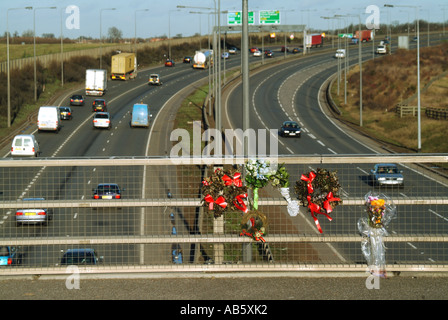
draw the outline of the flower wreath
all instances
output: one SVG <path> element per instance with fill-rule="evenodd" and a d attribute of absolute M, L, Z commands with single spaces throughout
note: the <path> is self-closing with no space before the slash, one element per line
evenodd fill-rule
<path fill-rule="evenodd" d="M 204 179 L 202 183 L 203 205 L 208 207 L 210 211 L 214 211 L 214 218 L 221 216 L 227 209 L 234 210 L 238 209 L 244 212 L 248 211 L 243 199 L 247 197 L 247 187 L 243 186 L 243 183 L 241 179 L 241 173 L 234 169 L 228 170 L 216 169 L 210 177 Z"/>
<path fill-rule="evenodd" d="M 315 214 L 322 214 L 326 216 L 330 222 L 332 219 L 329 215 L 338 204 L 342 203 L 342 201 L 339 197 L 338 194 L 340 187 L 336 171 L 331 172 L 325 169 L 318 168 L 317 171 L 309 171 L 306 175 L 302 174 L 301 179 L 296 182 L 295 190 L 299 199 L 305 207 L 308 207 L 313 218 L 320 233 L 323 232 L 320 226 L 320 224 Z"/>
<path fill-rule="evenodd" d="M 239 236 L 247 236 L 252 238 L 257 241 L 265 242 L 263 235 L 265 235 L 267 226 L 267 219 L 264 214 L 257 210 L 253 210 L 248 212 L 243 215 L 241 222 L 241 226 L 242 230 Z"/>

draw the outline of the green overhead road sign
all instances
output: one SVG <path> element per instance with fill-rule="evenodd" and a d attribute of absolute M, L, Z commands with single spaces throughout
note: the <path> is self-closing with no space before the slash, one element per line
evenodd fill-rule
<path fill-rule="evenodd" d="M 241 12 L 229 12 L 228 15 L 228 25 L 241 25 L 242 23 L 242 17 Z M 254 24 L 254 12 L 250 11 L 248 13 L 248 24 Z"/>
<path fill-rule="evenodd" d="M 260 11 L 259 14 L 259 20 L 260 24 L 280 24 L 280 11 L 278 10 L 271 10 L 267 11 Z"/>

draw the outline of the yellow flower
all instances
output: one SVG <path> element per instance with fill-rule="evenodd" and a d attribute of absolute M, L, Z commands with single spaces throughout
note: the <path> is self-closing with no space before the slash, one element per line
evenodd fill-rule
<path fill-rule="evenodd" d="M 379 199 L 375 200 L 372 200 L 371 203 L 372 206 L 383 206 L 385 204 L 385 200 L 383 199 Z"/>

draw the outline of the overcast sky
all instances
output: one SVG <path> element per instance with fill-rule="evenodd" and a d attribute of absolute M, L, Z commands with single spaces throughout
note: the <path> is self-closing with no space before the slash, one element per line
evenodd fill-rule
<path fill-rule="evenodd" d="M 209 27 L 209 21 L 213 23 L 208 14 L 197 14 L 189 12 L 211 12 L 206 9 L 193 8 L 177 9 L 178 5 L 190 7 L 212 8 L 220 3 L 221 11 L 227 10 L 231 12 L 242 11 L 242 0 L 13 0 L 0 0 L 0 31 L 3 36 L 7 28 L 7 16 L 10 33 L 18 32 L 20 36 L 25 30 L 33 30 L 33 17 L 35 15 L 36 35 L 40 36 L 45 33 L 51 33 L 58 37 L 61 33 L 61 21 L 63 26 L 62 30 L 64 37 L 75 38 L 82 36 L 98 38 L 100 34 L 100 16 L 101 18 L 101 34 L 106 37 L 109 27 L 115 27 L 122 31 L 123 37 L 133 38 L 136 27 L 138 37 L 147 38 L 171 34 L 176 35 L 189 36 L 197 33 L 206 34 Z M 321 16 L 328 16 L 353 14 L 360 15 L 363 25 L 375 11 L 365 12 L 369 6 L 376 6 L 380 12 L 375 21 L 383 24 L 393 21 L 404 23 L 415 20 L 416 8 L 401 7 L 389 8 L 384 7 L 385 3 L 397 6 L 420 6 L 419 15 L 421 19 L 433 22 L 440 22 L 448 20 L 448 0 L 438 0 L 421 1 L 413 0 L 390 0 L 383 1 L 369 0 L 248 0 L 249 11 L 255 11 L 257 25 L 259 10 L 280 10 L 281 24 L 305 24 L 314 29 L 321 29 L 325 30 L 332 27 L 336 23 L 344 23 L 336 20 L 324 20 Z M 221 17 L 222 25 L 226 25 L 228 17 L 224 13 Z M 347 18 L 348 23 L 358 23 L 358 18 Z M 18 9 L 29 6 L 34 8 L 30 10 Z M 48 7 L 57 7 L 57 9 L 48 9 Z"/>

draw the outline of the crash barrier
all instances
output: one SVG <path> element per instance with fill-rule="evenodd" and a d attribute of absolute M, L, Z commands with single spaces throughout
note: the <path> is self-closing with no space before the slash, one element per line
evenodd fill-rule
<path fill-rule="evenodd" d="M 147 158 L 143 157 L 14 159 L 6 158 L 0 160 L 0 248 L 9 250 L 11 265 L 0 266 L 0 275 L 64 274 L 68 268 L 62 259 L 69 249 L 93 249 L 96 256 L 68 262 L 78 265 L 80 272 L 93 273 L 248 271 L 286 272 L 291 271 L 366 271 L 373 263 L 370 259 L 382 254 L 383 262 L 376 262 L 389 272 L 414 271 L 448 271 L 448 179 L 443 173 L 448 164 L 448 154 L 395 155 L 338 155 L 280 156 L 270 161 L 289 174 L 283 181 L 287 181 L 290 199 L 280 192 L 279 185 L 271 178 L 265 186 L 254 188 L 245 180 L 250 175 L 245 158 Z M 373 225 L 366 224 L 369 208 L 366 204 L 366 195 L 383 199 L 394 206 L 394 211 L 383 211 L 384 216 L 390 212 L 393 219 L 383 218 L 384 228 L 372 229 Z M 370 171 L 379 163 L 396 164 L 404 184 L 378 185 L 379 180 Z M 50 210 L 53 218 L 42 224 L 17 224 L 16 212 L 20 210 L 25 217 L 35 208 Z M 100 183 L 116 183 L 121 190 L 119 199 L 104 193 L 95 199 L 95 191 Z M 247 188 L 245 197 L 229 199 L 225 187 L 236 186 Z M 227 174 L 226 185 L 217 180 L 222 172 Z M 318 196 L 306 204 L 302 201 L 304 196 Z M 393 176 L 386 176 L 382 183 L 392 182 Z M 337 184 L 328 180 L 329 174 L 337 178 Z M 333 187 L 331 198 L 325 187 L 329 185 Z M 320 210 L 314 206 L 323 201 Z M 330 200 L 331 210 L 325 209 Z M 385 231 L 376 238 L 378 230 Z M 370 243 L 377 238 L 377 245 Z M 315 188 L 309 192 L 308 185 Z M 314 181 L 312 172 L 317 173 Z"/>
<path fill-rule="evenodd" d="M 425 113 L 428 118 L 430 118 L 440 120 L 448 120 L 448 109 L 434 108 L 426 108 Z"/>

